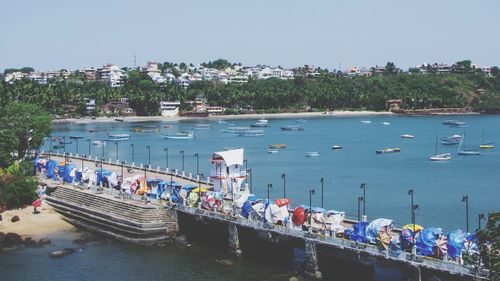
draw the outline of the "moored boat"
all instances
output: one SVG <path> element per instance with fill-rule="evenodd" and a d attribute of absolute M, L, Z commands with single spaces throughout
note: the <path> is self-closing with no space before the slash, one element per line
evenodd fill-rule
<path fill-rule="evenodd" d="M 445 153 L 443 154 L 438 154 L 430 157 L 430 160 L 433 161 L 446 161 L 451 160 L 451 154 L 449 153 Z"/>
<path fill-rule="evenodd" d="M 77 135 L 75 136 L 71 136 L 68 138 L 73 139 L 82 139 L 83 137 L 84 136 Z"/>
<path fill-rule="evenodd" d="M 334 150 L 338 150 L 343 149 L 343 146 L 339 145 L 333 145 L 332 148 Z"/>
<path fill-rule="evenodd" d="M 89 132 L 93 133 L 96 132 L 100 132 L 100 130 L 96 129 L 89 129 Z"/>
<path fill-rule="evenodd" d="M 272 144 L 268 145 L 268 148 L 271 149 L 283 149 L 287 147 L 287 145 L 285 144 Z"/>
<path fill-rule="evenodd" d="M 179 133 L 164 135 L 165 140 L 166 139 L 191 139 L 195 138 L 194 133 L 189 131 L 188 131 L 179 132 Z"/>
<path fill-rule="evenodd" d="M 440 139 L 441 143 L 441 144 L 446 145 L 452 145 L 459 144 L 462 138 L 462 136 L 456 134 L 448 137 L 443 137 Z"/>
<path fill-rule="evenodd" d="M 479 147 L 481 148 L 479 149 L 493 149 L 495 147 L 493 142 L 491 142 L 485 143 L 484 132 L 484 128 L 483 131 L 483 139 L 482 143 Z"/>
<path fill-rule="evenodd" d="M 268 127 L 270 126 L 268 122 L 258 122 L 260 121 L 257 122 L 250 125 L 252 127 Z"/>
<path fill-rule="evenodd" d="M 107 140 L 114 141 L 118 141 L 127 140 L 131 137 L 130 136 L 129 134 L 121 133 L 114 133 L 108 132 L 107 135 Z"/>
<path fill-rule="evenodd" d="M 385 149 L 376 150 L 377 155 L 378 154 L 382 154 L 391 153 L 399 152 L 401 151 L 400 148 L 383 148 Z"/>
<path fill-rule="evenodd" d="M 307 157 L 318 157 L 320 156 L 319 152 L 306 152 L 305 155 Z"/>
<path fill-rule="evenodd" d="M 239 136 L 253 137 L 254 136 L 262 136 L 264 135 L 263 130 L 246 130 L 241 132 L 237 132 L 235 133 Z"/>
<path fill-rule="evenodd" d="M 451 125 L 456 123 L 460 121 L 457 120 L 446 120 L 442 122 L 444 125 Z"/>
<path fill-rule="evenodd" d="M 106 141 L 104 140 L 96 140 L 91 142 L 93 143 L 91 144 L 99 146 L 100 145 L 106 145 Z"/>
<path fill-rule="evenodd" d="M 279 150 L 277 149 L 269 149 L 267 150 L 269 154 L 275 154 L 279 152 Z"/>
<path fill-rule="evenodd" d="M 479 151 L 471 150 L 467 150 L 465 146 L 465 131 L 463 137 L 461 140 L 457 153 L 460 155 L 468 156 L 473 155 L 480 155 Z"/>
<path fill-rule="evenodd" d="M 404 134 L 400 136 L 403 138 L 415 138 L 415 136 L 411 134 Z"/>
<path fill-rule="evenodd" d="M 115 121 L 122 122 L 124 121 L 124 118 L 115 118 Z"/>
<path fill-rule="evenodd" d="M 210 129 L 211 127 L 211 125 L 209 124 L 196 124 L 195 127 L 195 129 Z"/>
<path fill-rule="evenodd" d="M 362 120 L 361 122 L 365 124 L 371 124 L 371 121 L 369 120 Z"/>
<path fill-rule="evenodd" d="M 390 123 L 388 122 L 382 122 L 382 124 L 388 126 L 386 125 L 390 125 Z"/>
<path fill-rule="evenodd" d="M 303 126 L 291 125 L 287 125 L 289 126 L 285 126 L 279 127 L 282 129 L 280 130 L 289 131 L 300 131 L 304 130 L 304 127 Z"/>
<path fill-rule="evenodd" d="M 234 133 L 243 132 L 251 129 L 249 128 L 251 127 L 227 127 L 229 128 L 223 129 L 220 131 L 223 133 Z"/>

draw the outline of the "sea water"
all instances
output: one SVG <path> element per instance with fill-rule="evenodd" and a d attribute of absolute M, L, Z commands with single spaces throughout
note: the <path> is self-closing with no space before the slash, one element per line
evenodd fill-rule
<path fill-rule="evenodd" d="M 165 167 L 167 159 L 169 168 L 181 169 L 184 161 L 184 170 L 195 174 L 197 167 L 195 153 L 199 154 L 199 174 L 209 175 L 211 168 L 210 159 L 213 152 L 231 148 L 244 147 L 246 163 L 253 173 L 252 192 L 260 197 L 266 197 L 268 183 L 272 183 L 270 197 L 274 199 L 286 196 L 291 199 L 293 205 L 309 204 L 309 189 L 316 189 L 312 198 L 313 206 L 320 206 L 323 199 L 324 208 L 345 211 L 349 217 L 357 217 L 358 208 L 357 197 L 363 195 L 361 183 L 366 183 L 365 209 L 369 220 L 382 217 L 393 219 L 398 227 L 411 222 L 409 189 L 414 189 L 414 202 L 420 206 L 416 213 L 416 222 L 426 227 L 442 227 L 445 231 L 466 228 L 466 207 L 461 197 L 469 195 L 470 232 L 477 227 L 478 214 L 498 210 L 500 194 L 500 159 L 498 149 L 482 150 L 480 156 L 460 156 L 456 153 L 458 146 L 437 145 L 438 153 L 452 152 L 452 160 L 445 162 L 432 162 L 428 158 L 436 153 L 436 136 L 440 137 L 466 133 L 465 145 L 467 149 L 479 149 L 484 128 L 486 142 L 500 141 L 500 116 L 476 116 L 428 117 L 375 116 L 363 117 L 331 117 L 307 119 L 303 131 L 281 131 L 280 126 L 297 125 L 294 119 L 270 119 L 270 128 L 264 128 L 264 137 L 242 137 L 220 131 L 229 126 L 248 126 L 257 120 L 228 120 L 226 124 L 210 121 L 118 122 L 62 125 L 54 126 L 52 136 L 82 135 L 78 145 L 78 154 L 89 154 L 88 140 L 104 139 L 107 131 L 130 133 L 131 137 L 129 141 L 109 142 L 103 148 L 90 144 L 90 155 L 132 162 L 132 143 L 136 162 Z M 80 278 L 91 280 L 288 280 L 291 268 L 271 266 L 251 261 L 237 262 L 235 266 L 226 268 L 213 262 L 223 254 L 200 248 L 190 249 L 147 249 L 111 242 L 95 247 L 89 246 L 80 253 L 61 260 L 57 270 L 69 267 L 87 270 Z M 42 270 L 57 271 L 45 257 L 48 251 L 38 249 L 22 251 L 0 257 L 1 273 L 8 272 L 12 276 L 36 277 Z M 162 134 L 193 130 L 197 138 L 190 140 L 166 140 Z M 396 278 L 391 270 L 376 268 L 375 275 L 365 280 L 392 280 Z M 441 124 L 446 119 L 459 119 L 468 123 L 468 128 L 452 128 Z M 267 152 L 268 144 L 283 143 L 288 147 L 273 155 Z M 141 126 L 158 126 L 160 132 L 134 132 L 132 128 Z M 397 146 L 402 152 L 389 154 L 376 154 L 375 150 Z M 22 271 L 8 265 L 30 259 L 28 268 Z M 76 153 L 76 140 L 66 146 L 66 151 Z M 305 157 L 305 152 L 319 152 L 320 157 Z M 209 129 L 194 129 L 201 123 L 211 125 Z M 402 139 L 401 134 L 413 134 L 415 139 Z M 343 145 L 342 150 L 332 150 L 331 145 Z M 53 280 L 73 279 L 69 270 L 66 277 Z M 100 129 L 100 133 L 90 133 L 88 129 Z M 49 141 L 41 148 L 48 151 Z M 363 123 L 362 120 L 371 120 L 370 124 Z M 285 191 L 282 174 L 285 174 Z M 11 258 L 22 255 L 22 259 Z M 151 153 L 145 148 L 151 146 Z M 321 190 L 323 177 L 323 196 Z"/>

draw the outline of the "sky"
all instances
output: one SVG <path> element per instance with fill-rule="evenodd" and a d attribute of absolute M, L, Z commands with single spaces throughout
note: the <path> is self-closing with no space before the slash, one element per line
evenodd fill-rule
<path fill-rule="evenodd" d="M 500 65 L 500 0 L 422 0 L 416 1 L 394 0 L 284 0 L 198 0 L 171 1 L 167 0 L 14 0 L 0 0 L 0 69 L 30 66 L 38 70 L 78 69 L 88 67 L 98 67 L 111 62 L 119 66 L 133 66 L 135 56 L 137 65 L 145 65 L 147 61 L 200 63 L 222 58 L 245 65 L 262 64 L 276 66 L 291 67 L 309 64 L 331 69 L 365 66 L 384 65 L 389 61 L 405 69 L 417 64 L 438 62 L 451 63 L 467 58 L 481 65 Z"/>

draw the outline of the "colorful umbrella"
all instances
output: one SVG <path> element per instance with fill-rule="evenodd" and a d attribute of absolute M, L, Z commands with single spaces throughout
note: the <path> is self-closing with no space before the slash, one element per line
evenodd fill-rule
<path fill-rule="evenodd" d="M 37 200 L 33 201 L 32 206 L 36 208 L 40 207 L 42 203 L 41 199 L 35 199 Z"/>

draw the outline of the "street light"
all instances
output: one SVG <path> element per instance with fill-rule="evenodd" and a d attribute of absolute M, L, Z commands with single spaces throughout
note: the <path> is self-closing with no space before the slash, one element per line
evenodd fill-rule
<path fill-rule="evenodd" d="M 121 169 L 122 183 L 124 179 L 124 166 L 126 162 L 125 161 L 121 161 Z"/>
<path fill-rule="evenodd" d="M 312 228 L 311 224 L 312 210 L 312 195 L 316 194 L 314 189 L 309 189 L 309 219 L 308 217 L 309 221 L 309 226 L 311 230 Z"/>
<path fill-rule="evenodd" d="M 78 147 L 79 139 L 77 138 L 75 138 L 76 144 L 75 142 L 76 146 L 76 152 L 78 155 L 79 150 Z"/>
<path fill-rule="evenodd" d="M 282 173 L 281 177 L 283 180 L 283 198 L 286 198 L 286 174 L 284 173 Z"/>
<path fill-rule="evenodd" d="M 481 213 L 479 214 L 478 215 L 478 228 L 480 231 L 481 227 L 481 220 L 484 219 L 484 215 L 485 214 Z"/>
<path fill-rule="evenodd" d="M 252 193 L 252 179 L 253 177 L 252 170 L 251 168 L 247 170 L 248 175 L 250 178 L 250 185 L 249 192 Z"/>
<path fill-rule="evenodd" d="M 414 220 L 415 220 L 414 216 L 414 212 L 413 208 L 414 204 L 414 189 L 410 189 L 407 194 L 411 196 L 411 221 L 414 225 L 413 231 L 412 232 L 414 237 L 415 229 L 415 225 Z"/>
<path fill-rule="evenodd" d="M 184 154 L 185 154 L 184 150 L 182 150 L 179 152 L 182 156 L 182 170 L 184 173 Z"/>
<path fill-rule="evenodd" d="M 268 183 L 267 186 L 267 196 L 268 206 L 270 203 L 270 190 L 273 186 L 272 183 Z"/>
<path fill-rule="evenodd" d="M 88 154 L 90 157 L 91 153 L 91 140 L 89 139 L 85 140 L 88 142 Z"/>
<path fill-rule="evenodd" d="M 148 167 L 149 169 L 150 167 L 150 146 L 148 146 L 150 145 L 146 146 L 146 148 L 148 151 Z M 144 168 L 144 175 L 146 181 L 147 178 L 147 169 L 145 166 Z"/>
<path fill-rule="evenodd" d="M 320 180 L 321 186 L 321 208 L 325 207 L 324 206 L 324 179 L 322 176 Z"/>
<path fill-rule="evenodd" d="M 358 196 L 358 201 L 357 199 L 358 205 L 358 222 L 361 221 L 360 207 L 360 203 L 365 200 L 362 198 L 364 197 Z"/>
<path fill-rule="evenodd" d="M 363 215 L 366 215 L 366 183 L 362 182 L 360 188 L 363 189 Z"/>
<path fill-rule="evenodd" d="M 415 239 L 416 225 L 416 210 L 420 209 L 418 204 L 414 204 L 413 206 L 412 204 L 412 214 L 413 232 L 412 230 L 413 235 L 413 239 Z"/>
<path fill-rule="evenodd" d="M 82 166 L 82 172 L 83 174 L 84 166 L 84 160 L 86 156 L 87 155 L 83 155 L 81 156 Z"/>
<path fill-rule="evenodd" d="M 131 142 L 130 146 L 132 150 L 132 163 L 136 162 L 135 161 L 135 160 L 134 153 L 135 155 L 134 150 L 134 144 L 132 143 Z"/>
<path fill-rule="evenodd" d="M 118 153 L 119 149 L 118 145 L 118 141 L 115 141 L 114 143 L 116 147 L 116 159 L 118 160 L 119 159 L 118 155 L 120 155 Z"/>
<path fill-rule="evenodd" d="M 66 137 L 65 136 L 61 137 L 63 138 L 63 151 L 65 155 L 66 153 Z"/>
<path fill-rule="evenodd" d="M 465 202 L 466 206 L 466 232 L 469 233 L 469 200 L 468 195 L 465 195 L 464 197 L 463 195 L 462 202 Z"/>
<path fill-rule="evenodd" d="M 49 135 L 49 160 L 51 160 L 52 144 L 52 137 L 53 136 Z"/>
<path fill-rule="evenodd" d="M 200 154 L 196 153 L 195 152 L 194 157 L 196 157 L 196 162 L 197 160 L 196 165 L 196 172 L 197 170 L 196 174 L 199 175 L 199 155 Z"/>
<path fill-rule="evenodd" d="M 164 148 L 165 156 L 165 165 L 166 163 L 165 167 L 168 168 L 169 164 L 168 157 L 168 148 Z"/>

